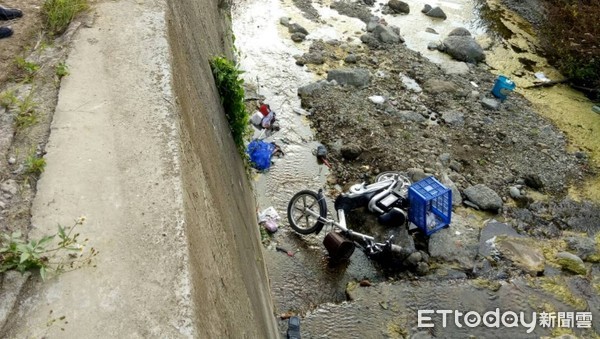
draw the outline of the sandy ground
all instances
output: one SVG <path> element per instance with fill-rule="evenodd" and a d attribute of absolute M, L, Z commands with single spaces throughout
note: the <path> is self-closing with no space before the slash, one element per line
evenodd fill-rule
<path fill-rule="evenodd" d="M 71 75 L 63 81 L 47 147 L 46 170 L 38 183 L 38 191 L 33 204 L 33 236 L 55 232 L 57 223 L 70 226 L 74 218 L 83 215 L 88 219 L 80 231 L 100 253 L 94 260 L 95 267 L 86 267 L 57 276 L 44 283 L 37 278 L 31 279 L 17 311 L 8 323 L 7 337 L 190 337 L 194 334 L 187 267 L 187 251 L 184 226 L 176 121 L 171 105 L 169 57 L 164 18 L 165 8 L 162 1 L 122 1 L 96 4 L 96 19 L 91 27 L 80 29 L 74 38 L 72 52 L 67 61 Z"/>

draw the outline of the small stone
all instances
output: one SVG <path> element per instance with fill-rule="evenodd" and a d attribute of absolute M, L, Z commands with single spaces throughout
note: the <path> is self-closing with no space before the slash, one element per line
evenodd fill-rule
<path fill-rule="evenodd" d="M 289 26 L 291 18 L 287 17 L 281 17 L 280 20 L 280 24 L 287 27 Z"/>
<path fill-rule="evenodd" d="M 6 208 L 6 204 L 5 202 L 0 200 L 0 209 L 4 209 Z"/>
<path fill-rule="evenodd" d="M 513 199 L 517 199 L 521 197 L 521 193 L 519 189 L 517 187 L 513 186 L 509 188 L 509 191 L 510 195 Z"/>
<path fill-rule="evenodd" d="M 482 106 L 487 109 L 494 110 L 498 110 L 498 109 L 500 106 L 500 101 L 492 98 L 483 98 L 481 101 Z"/>
<path fill-rule="evenodd" d="M 305 28 L 300 25 L 296 23 L 292 24 L 289 24 L 288 27 L 288 31 L 291 33 L 301 33 L 306 35 L 310 34 L 309 33 Z"/>
<path fill-rule="evenodd" d="M 345 63 L 353 64 L 357 63 L 359 57 L 354 54 L 349 54 L 344 60 Z"/>
<path fill-rule="evenodd" d="M 421 11 L 423 13 L 429 13 L 427 12 L 431 11 L 432 7 L 431 5 L 427 4 L 426 3 Z"/>
<path fill-rule="evenodd" d="M 418 275 L 422 276 L 426 275 L 429 271 L 429 266 L 427 263 L 423 262 L 419 262 L 417 265 L 416 272 Z"/>
<path fill-rule="evenodd" d="M 438 50 L 440 46 L 440 43 L 438 42 L 429 42 L 427 45 L 428 50 Z"/>
<path fill-rule="evenodd" d="M 298 32 L 291 34 L 291 40 L 295 42 L 301 42 L 305 40 L 306 39 L 306 35 L 302 33 Z"/>
<path fill-rule="evenodd" d="M 418 263 L 422 261 L 422 257 L 421 253 L 417 251 L 410 254 L 408 258 L 405 260 L 405 264 L 408 266 L 412 266 L 416 267 L 418 264 Z"/>
<path fill-rule="evenodd" d="M 361 155 L 363 150 L 360 146 L 356 145 L 343 145 L 340 151 L 343 157 L 348 160 L 353 160 L 357 158 Z"/>
<path fill-rule="evenodd" d="M 451 160 L 449 166 L 449 168 L 456 172 L 460 172 L 462 170 L 462 166 L 461 163 L 455 160 Z"/>
<path fill-rule="evenodd" d="M 425 31 L 428 33 L 436 34 L 440 34 L 432 28 L 428 27 L 427 27 Z"/>
<path fill-rule="evenodd" d="M 8 162 L 11 166 L 12 165 L 16 163 L 16 158 L 12 156 L 10 158 L 9 156 Z"/>
<path fill-rule="evenodd" d="M 0 186 L 0 191 L 13 195 L 17 194 L 18 190 L 18 185 L 16 181 L 12 179 L 10 179 L 3 182 Z"/>

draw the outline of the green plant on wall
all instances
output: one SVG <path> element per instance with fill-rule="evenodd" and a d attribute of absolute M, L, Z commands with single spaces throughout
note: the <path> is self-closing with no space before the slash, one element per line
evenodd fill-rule
<path fill-rule="evenodd" d="M 244 138 L 248 135 L 249 131 L 248 125 L 249 119 L 248 113 L 244 104 L 244 98 L 243 79 L 239 78 L 242 72 L 229 59 L 222 57 L 215 57 L 210 62 L 211 68 L 220 97 L 221 103 L 223 107 L 236 145 L 241 154 L 244 154 Z"/>

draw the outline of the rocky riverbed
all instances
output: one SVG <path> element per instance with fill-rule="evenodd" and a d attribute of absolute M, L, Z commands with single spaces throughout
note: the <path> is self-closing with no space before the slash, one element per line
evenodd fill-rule
<path fill-rule="evenodd" d="M 594 319 L 599 319 L 600 291 L 597 275 L 600 258 L 600 211 L 597 202 L 575 200 L 567 194 L 570 188 L 582 186 L 585 179 L 595 175 L 597 171 L 584 150 L 572 147 L 564 133 L 537 112 L 525 98 L 512 92 L 504 102 L 491 94 L 496 77 L 485 62 L 486 45 L 474 40 L 466 29 L 459 29 L 440 37 L 440 43 L 429 46 L 464 62 L 439 65 L 405 46 L 401 30 L 370 14 L 371 2 L 342 2 L 330 4 L 339 13 L 363 20 L 364 24 L 359 43 L 351 40 L 304 39 L 310 33 L 287 17 L 280 20 L 294 41 L 311 46 L 305 54 L 295 56 L 297 67 L 305 67 L 322 79 L 298 88 L 302 108 L 306 111 L 317 140 L 328 148 L 331 171 L 327 181 L 331 198 L 358 182 L 371 181 L 382 171 L 405 171 L 415 182 L 432 174 L 453 191 L 453 224 L 427 238 L 415 233 L 382 228 L 361 210 L 349 216 L 350 224 L 382 237 L 393 233 L 409 251 L 396 267 L 386 274 L 388 281 L 348 283 L 346 292 L 349 303 L 320 305 L 308 312 L 301 306 L 293 306 L 304 316 L 310 337 L 331 336 L 357 331 L 363 336 L 408 337 L 506 337 L 505 329 L 490 332 L 452 328 L 442 330 L 439 321 L 436 328 L 423 332 L 417 327 L 416 310 L 425 307 L 486 311 L 495 307 L 524 312 L 591 312 Z M 537 336 L 551 336 L 568 333 L 583 337 L 598 335 L 599 329 L 538 327 L 532 332 Z M 517 9 L 535 24 L 541 14 L 537 3 L 529 2 L 531 6 L 519 5 Z M 294 1 L 308 19 L 321 21 L 310 3 Z M 390 1 L 383 10 L 388 14 L 403 6 Z M 508 331 L 515 337 L 526 337 L 522 328 Z"/>

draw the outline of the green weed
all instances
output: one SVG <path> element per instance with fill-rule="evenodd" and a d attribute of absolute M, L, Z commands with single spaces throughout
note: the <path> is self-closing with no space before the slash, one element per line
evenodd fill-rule
<path fill-rule="evenodd" d="M 26 160 L 25 167 L 25 172 L 26 174 L 35 175 L 39 175 L 44 171 L 46 163 L 45 159 L 42 157 L 38 157 L 34 149 L 27 158 Z"/>
<path fill-rule="evenodd" d="M 53 35 L 59 35 L 65 31 L 70 23 L 77 14 L 87 9 L 89 5 L 87 0 L 46 0 L 43 6 L 42 12 L 45 20 L 46 29 Z"/>
<path fill-rule="evenodd" d="M 10 270 L 16 270 L 22 273 L 26 271 L 38 269 L 42 279 L 45 280 L 48 271 L 52 271 L 58 273 L 75 269 L 83 265 L 87 265 L 91 264 L 91 259 L 99 253 L 92 247 L 89 252 L 84 253 L 84 246 L 87 242 L 87 238 L 80 243 L 78 239 L 80 234 L 74 232 L 75 228 L 83 224 L 86 218 L 81 217 L 70 227 L 63 227 L 59 224 L 56 234 L 45 236 L 38 240 L 33 240 L 27 241 L 20 232 L 13 232 L 12 234 L 4 233 L 0 233 L 0 273 Z M 66 252 L 69 255 L 63 256 L 59 255 Z"/>
<path fill-rule="evenodd" d="M 37 107 L 37 103 L 33 101 L 32 91 L 24 100 L 17 100 L 16 104 L 17 110 L 17 114 L 15 118 L 15 122 L 17 129 L 22 129 L 33 125 L 38 122 L 37 118 L 38 118 L 36 109 Z"/>
<path fill-rule="evenodd" d="M 16 66 L 17 64 L 18 69 L 24 72 L 24 76 L 23 81 L 26 83 L 30 83 L 33 79 L 40 67 L 37 63 L 30 62 L 21 57 L 17 57 L 15 60 Z"/>
<path fill-rule="evenodd" d="M 69 75 L 68 66 L 64 63 L 66 62 L 61 62 L 56 66 L 55 71 L 56 76 L 60 79 L 65 76 Z"/>
<path fill-rule="evenodd" d="M 9 109 L 15 105 L 18 101 L 18 99 L 15 94 L 14 91 L 7 91 L 0 93 L 0 106 L 8 110 Z"/>
<path fill-rule="evenodd" d="M 244 140 L 249 133 L 249 129 L 248 124 L 249 120 L 249 116 L 244 103 L 244 98 L 243 79 L 240 78 L 241 71 L 230 61 L 223 57 L 215 57 L 210 62 L 211 68 L 220 97 L 233 137 L 235 143 L 242 155 L 245 153 L 244 148 Z"/>

